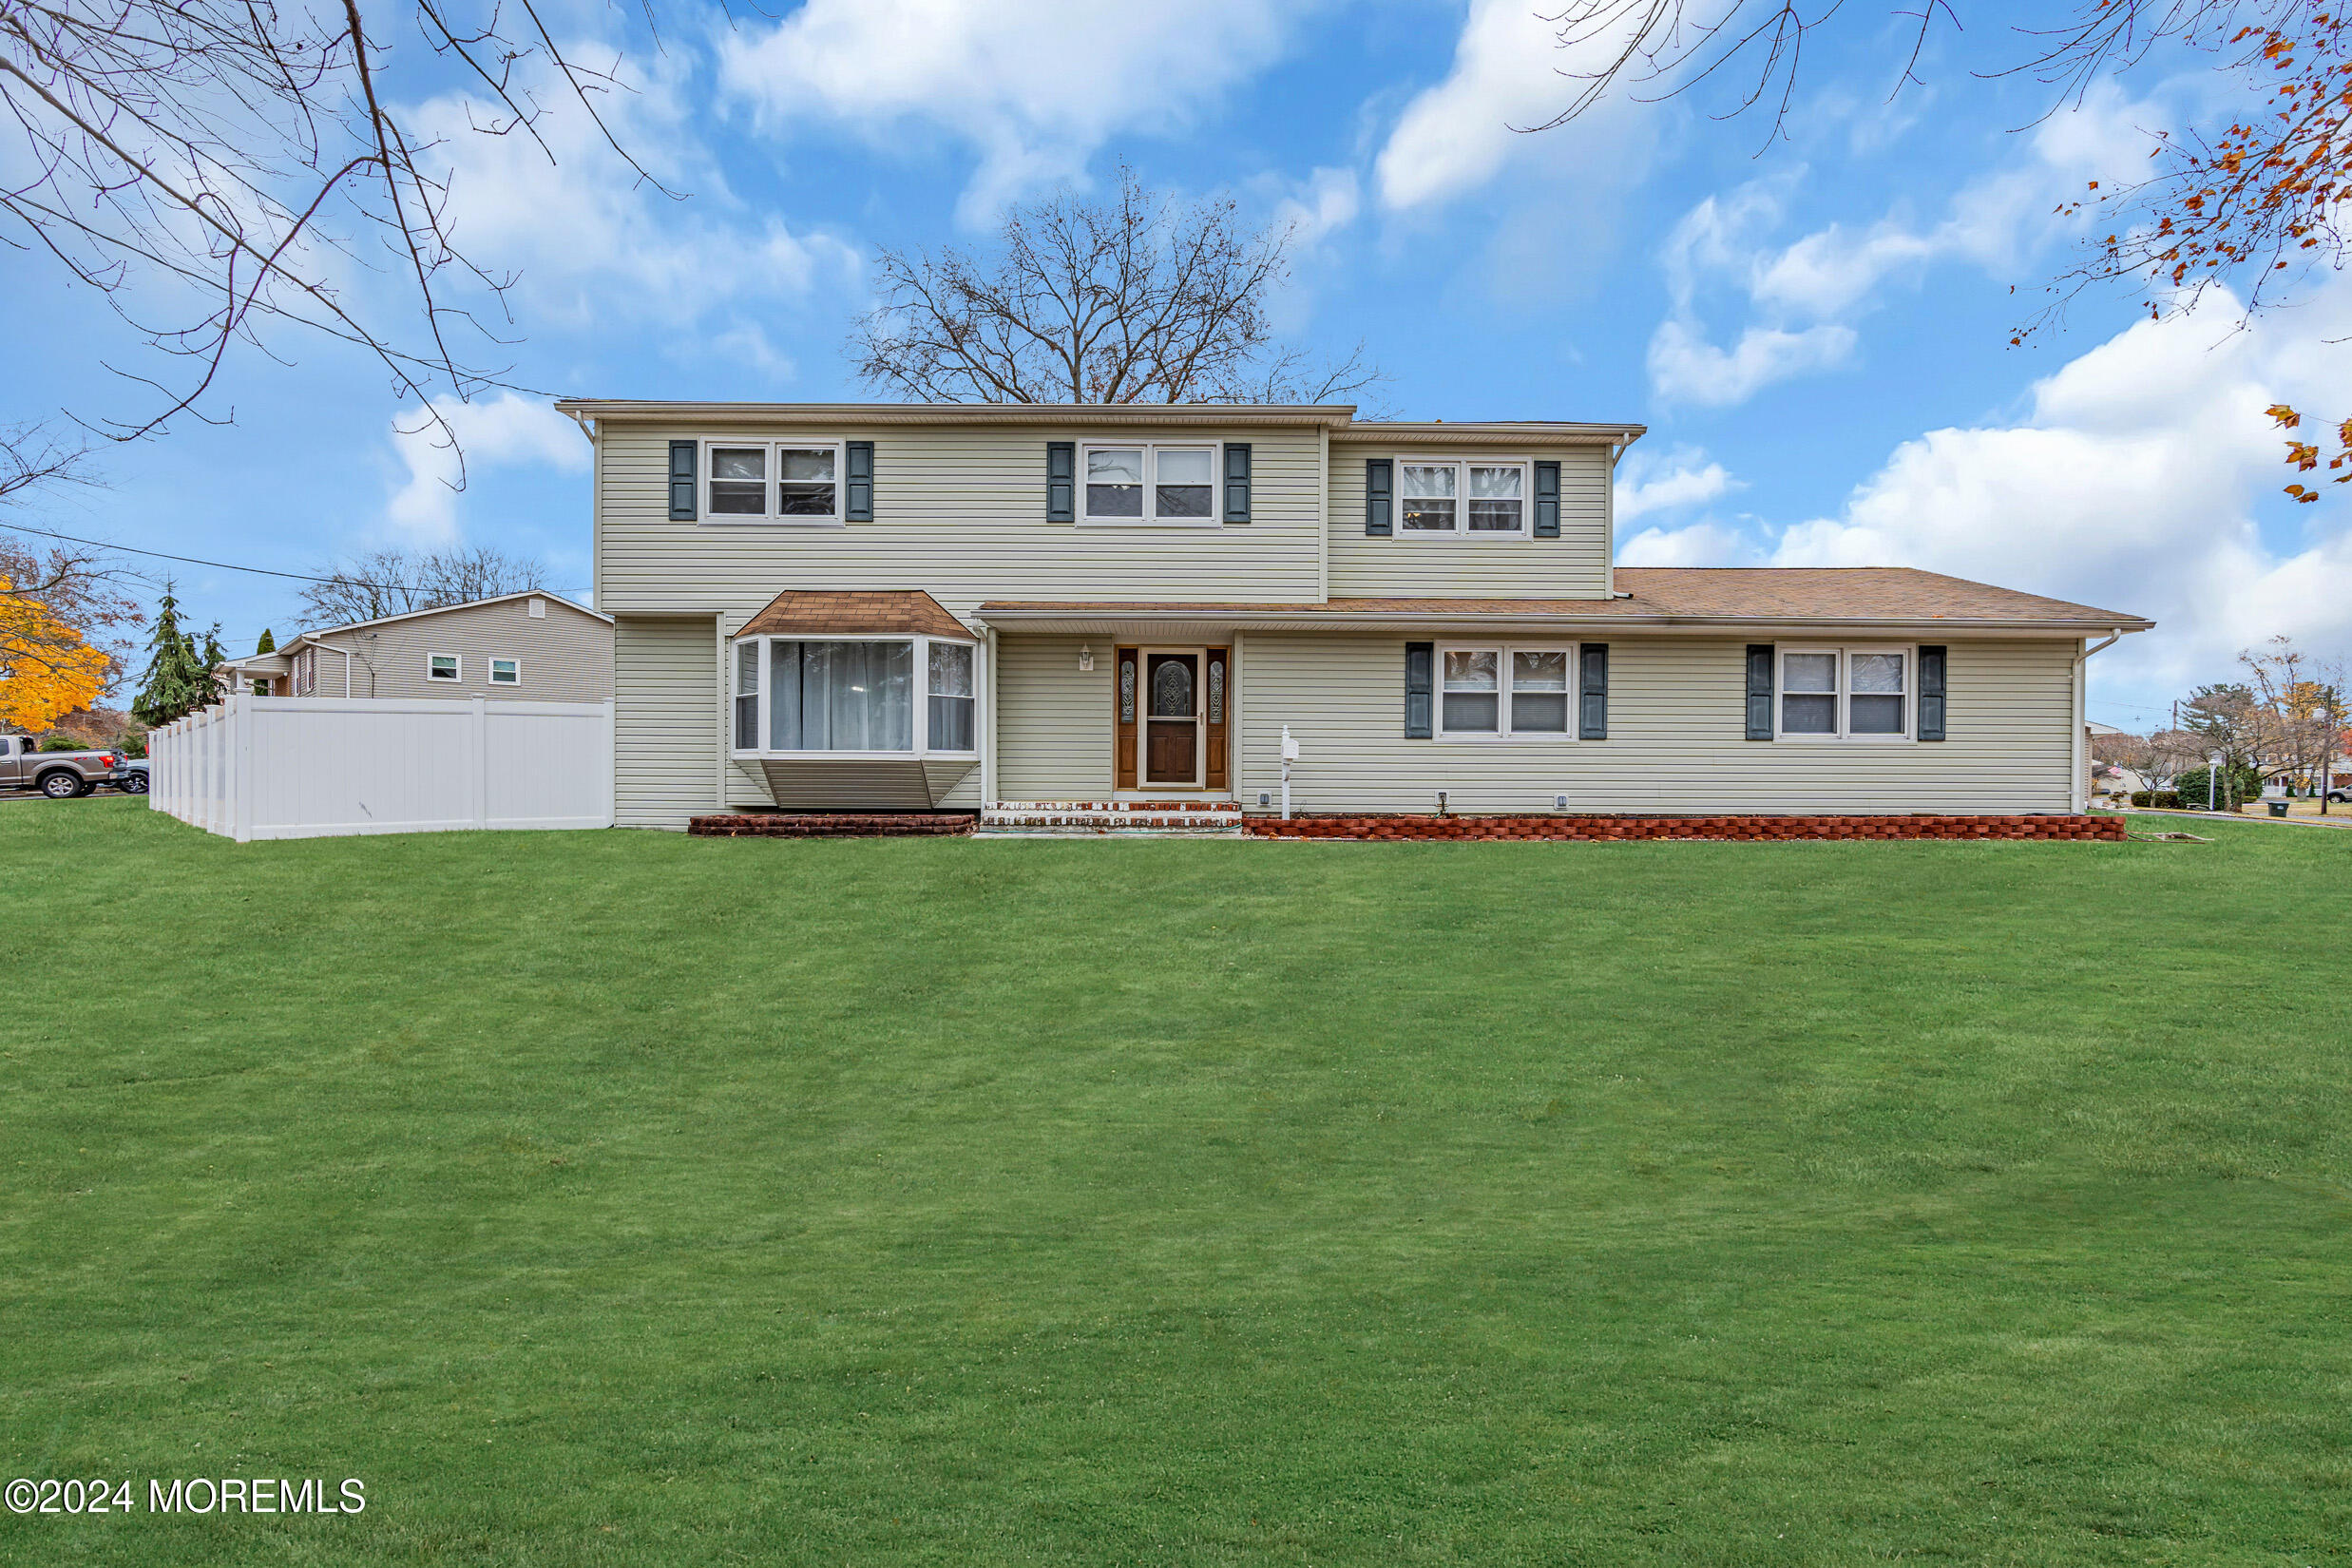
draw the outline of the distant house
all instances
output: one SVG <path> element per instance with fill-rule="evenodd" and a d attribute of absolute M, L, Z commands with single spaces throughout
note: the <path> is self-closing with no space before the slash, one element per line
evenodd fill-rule
<path fill-rule="evenodd" d="M 275 651 L 227 661 L 219 672 L 233 690 L 258 695 L 373 698 L 491 698 L 548 701 L 602 701 L 614 694 L 613 619 L 546 592 L 526 592 L 301 633 Z"/>

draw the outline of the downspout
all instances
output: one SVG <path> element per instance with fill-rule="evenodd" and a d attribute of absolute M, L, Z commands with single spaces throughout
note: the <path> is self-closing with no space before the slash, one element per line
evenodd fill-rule
<path fill-rule="evenodd" d="M 2087 660 L 2117 641 L 2123 634 L 2120 629 L 2113 629 L 2103 641 L 2092 644 L 2085 641 L 2073 664 L 2073 750 L 2074 767 L 2073 791 L 2074 810 L 2079 813 L 2089 810 L 2088 774 L 2089 747 L 2087 732 Z"/>

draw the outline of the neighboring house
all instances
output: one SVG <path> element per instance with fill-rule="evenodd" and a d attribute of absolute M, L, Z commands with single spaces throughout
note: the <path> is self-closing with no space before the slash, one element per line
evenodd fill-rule
<path fill-rule="evenodd" d="M 1612 562 L 1611 477 L 1639 425 L 1359 422 L 1349 407 L 858 406 L 564 401 L 594 442 L 595 602 L 615 616 L 616 820 L 672 829 L 718 807 L 974 810 L 998 801 L 1234 800 L 1252 813 L 1278 803 L 1286 727 L 1300 750 L 1291 774 L 1296 809 L 1431 812 L 1442 790 L 1452 812 L 2059 813 L 2080 809 L 2088 789 L 2082 660 L 2146 619 L 1909 569 L 1617 569 Z"/>
<path fill-rule="evenodd" d="M 300 634 L 275 652 L 230 660 L 220 671 L 233 689 L 260 695 L 375 698 L 488 698 L 547 701 L 602 701 L 613 696 L 613 619 L 546 592 L 526 592 Z"/>

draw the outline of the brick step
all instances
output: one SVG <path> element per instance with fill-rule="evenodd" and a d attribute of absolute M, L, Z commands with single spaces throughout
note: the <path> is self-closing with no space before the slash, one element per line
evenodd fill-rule
<path fill-rule="evenodd" d="M 1100 801 L 997 801 L 985 808 L 983 816 L 1001 813 L 1091 813 L 1111 814 L 1134 813 L 1204 814 L 1239 817 L 1242 809 L 1237 801 L 1165 800 Z"/>
<path fill-rule="evenodd" d="M 1237 802 L 1163 801 L 1102 802 L 1022 801 L 997 803 L 981 813 L 980 832 L 1091 835 L 1113 833 L 1239 836 L 1244 819 Z"/>

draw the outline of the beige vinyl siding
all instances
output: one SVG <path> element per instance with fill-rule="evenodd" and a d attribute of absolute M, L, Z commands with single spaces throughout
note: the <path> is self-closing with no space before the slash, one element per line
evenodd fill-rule
<path fill-rule="evenodd" d="M 714 434 L 698 429 L 607 426 L 601 436 L 598 474 L 599 606 L 617 614 L 709 609 L 748 617 L 782 589 L 924 589 L 960 617 L 986 599 L 1072 599 L 1302 601 L 1316 595 L 1322 507 L 1319 431 L 1307 429 L 1203 433 L 1198 440 L 1246 440 L 1252 448 L 1252 522 L 1244 526 L 1055 525 L 1044 522 L 1046 443 L 1092 438 L 1067 430 L 731 430 L 717 433 L 754 441 L 800 435 L 874 441 L 874 522 L 828 526 L 668 521 L 666 476 L 669 441 Z"/>
<path fill-rule="evenodd" d="M 1406 596 L 1598 598 L 1606 595 L 1609 560 L 1609 450 L 1604 446 L 1463 451 L 1461 456 L 1524 456 L 1561 464 L 1561 533 L 1558 540 L 1526 538 L 1481 539 L 1457 536 L 1415 537 L 1399 530 L 1387 538 L 1365 535 L 1367 459 L 1401 457 L 1413 449 L 1334 440 L 1330 447 L 1329 594 L 1335 598 Z M 1448 450 L 1425 455 L 1452 456 Z"/>
<path fill-rule="evenodd" d="M 997 794 L 1004 800 L 1106 799 L 1113 788 L 1113 645 L 1110 641 L 1069 637 L 1003 636 L 999 638 L 997 713 Z M 1089 673 L 1077 669 L 1080 645 L 1093 647 L 1095 669 Z"/>
<path fill-rule="evenodd" d="M 614 696 L 614 637 L 611 623 L 549 598 L 544 618 L 530 618 L 527 598 L 469 605 L 323 635 L 319 642 L 352 652 L 352 697 L 387 698 L 487 698 L 539 701 L 601 701 Z M 316 654 L 316 696 L 343 696 L 343 655 L 333 651 Z M 455 681 L 430 681 L 426 673 L 430 655 L 458 655 L 462 678 Z M 518 660 L 522 678 L 519 685 L 491 685 L 488 676 L 491 658 Z"/>
<path fill-rule="evenodd" d="M 2062 813 L 2072 809 L 2073 641 L 1985 641 L 1948 644 L 1948 740 L 1942 743 L 1745 741 L 1745 641 L 1689 637 L 1611 641 L 1609 740 L 1409 740 L 1403 737 L 1405 638 L 1307 637 L 1254 633 L 1248 638 L 1241 754 L 1255 788 L 1279 775 L 1279 727 L 1289 722 L 1303 753 L 1292 773 L 1294 810 L 1431 811 L 1442 787 L 1456 813 L 1548 812 L 1564 793 L 1571 811 L 1616 813 Z"/>
<path fill-rule="evenodd" d="M 617 826 L 683 830 L 692 815 L 715 809 L 721 739 L 714 620 L 705 618 L 621 618 L 615 627 L 615 817 Z"/>

